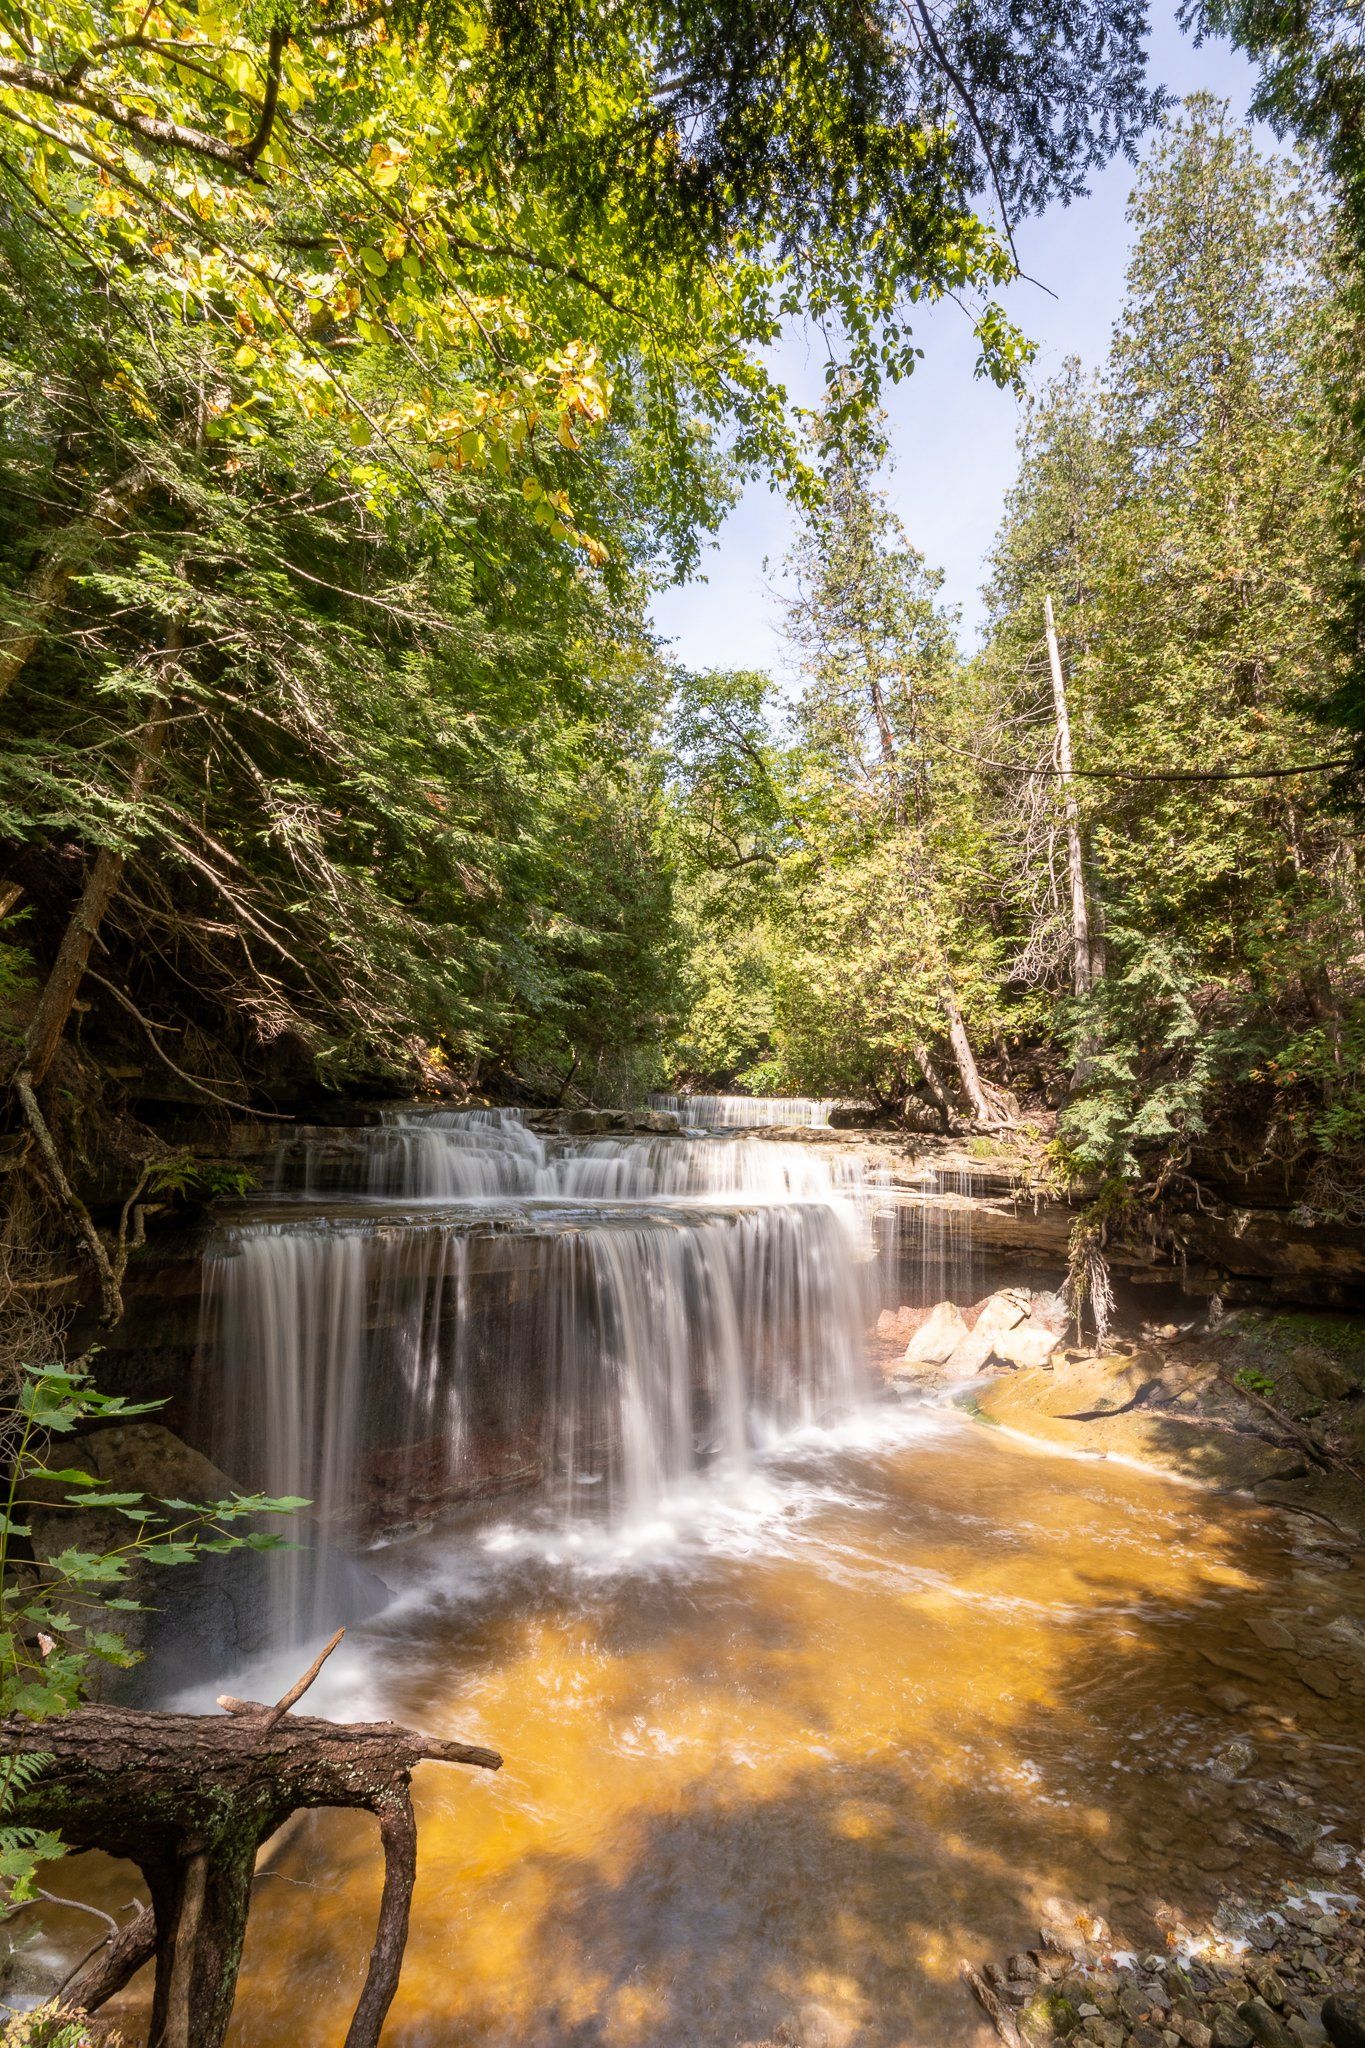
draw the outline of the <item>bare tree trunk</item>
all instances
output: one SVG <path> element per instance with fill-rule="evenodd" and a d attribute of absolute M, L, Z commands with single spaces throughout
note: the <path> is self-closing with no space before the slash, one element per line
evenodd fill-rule
<path fill-rule="evenodd" d="M 912 1048 L 913 1056 L 922 1074 L 927 1087 L 942 1120 L 945 1132 L 951 1128 L 952 1106 L 948 1092 L 927 1045 L 917 1042 Z"/>
<path fill-rule="evenodd" d="M 1058 758 L 1066 828 L 1072 935 L 1073 985 L 1077 997 L 1088 995 L 1096 978 L 1086 889 L 1079 813 L 1074 790 L 1074 769 L 1068 703 L 1050 593 L 1044 599 L 1047 648 L 1050 666 L 1058 742 Z"/>
<path fill-rule="evenodd" d="M 869 652 L 865 657 L 868 662 L 868 686 L 883 767 L 887 780 L 894 820 L 898 824 L 903 823 L 905 814 L 904 794 L 894 734 L 881 686 L 876 674 L 873 655 Z"/>
<path fill-rule="evenodd" d="M 941 1001 L 947 1023 L 949 1040 L 963 1091 L 976 1119 L 985 1124 L 999 1123 L 1001 1119 L 990 1103 L 981 1080 L 963 1018 L 950 985 L 945 982 L 941 991 Z"/>
<path fill-rule="evenodd" d="M 152 489 L 155 479 L 150 471 L 138 464 L 101 491 L 91 511 L 56 535 L 31 573 L 15 617 L 0 625 L 0 698 L 6 694 L 45 635 L 67 594 L 73 575 L 91 559 L 103 542 L 121 532 L 125 521 Z"/>

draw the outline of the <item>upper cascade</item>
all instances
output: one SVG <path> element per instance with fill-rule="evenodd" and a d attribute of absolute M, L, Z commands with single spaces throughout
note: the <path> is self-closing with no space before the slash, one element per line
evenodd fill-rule
<path fill-rule="evenodd" d="M 678 1114 L 688 1126 L 713 1129 L 736 1128 L 828 1127 L 836 1100 L 799 1097 L 763 1097 L 735 1094 L 684 1094 L 652 1093 L 648 1098 L 650 1106 Z"/>
<path fill-rule="evenodd" d="M 344 1197 L 401 1202 L 453 1202 L 523 1197 L 572 1201 L 713 1200 L 835 1202 L 862 1194 L 866 1179 L 862 1162 L 853 1156 L 824 1155 L 805 1146 L 689 1132 L 673 1136 L 545 1137 L 529 1129 L 516 1111 L 496 1109 L 413 1111 L 392 1112 L 378 1125 L 286 1141 L 278 1153 L 273 1194 L 316 1200 Z"/>

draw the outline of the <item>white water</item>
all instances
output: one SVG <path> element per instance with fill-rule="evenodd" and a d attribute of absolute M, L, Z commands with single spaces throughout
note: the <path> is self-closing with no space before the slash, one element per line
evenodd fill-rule
<path fill-rule="evenodd" d="M 851 1413 L 871 1392 L 864 1337 L 872 1316 L 870 1190 L 859 1160 L 739 1135 L 544 1140 L 508 1111 L 412 1113 L 379 1126 L 285 1143 L 269 1204 L 216 1232 L 207 1256 L 202 1368 L 218 1418 L 220 1458 L 234 1476 L 272 1492 L 307 1495 L 324 1530 L 347 1536 L 426 1521 L 449 1500 L 511 1489 L 534 1494 L 553 1527 L 648 1528 L 678 1491 L 697 1482 L 743 1487 L 760 1446 Z M 320 1626 L 320 1578 L 307 1546 L 290 1552 L 278 1568 L 279 1625 L 290 1634 Z"/>
<path fill-rule="evenodd" d="M 652 1094 L 649 1099 L 651 1107 L 676 1113 L 690 1126 L 707 1129 L 736 1128 L 768 1128 L 794 1126 L 827 1127 L 837 1100 L 796 1097 L 759 1097 L 743 1095 Z"/>

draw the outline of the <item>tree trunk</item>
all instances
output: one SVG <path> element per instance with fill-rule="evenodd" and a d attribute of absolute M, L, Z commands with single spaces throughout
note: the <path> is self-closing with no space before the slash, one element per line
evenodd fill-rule
<path fill-rule="evenodd" d="M 41 1086 L 58 1048 L 97 933 L 121 881 L 126 861 L 124 851 L 106 847 L 97 851 L 26 1033 L 16 1068 L 35 1090 Z M 136 806 L 146 794 L 155 776 L 169 723 L 169 707 L 163 702 L 136 734 L 137 757 L 128 783 L 128 800 Z M 174 656 L 183 645 L 183 634 L 177 626 L 167 635 L 167 653 Z"/>
<path fill-rule="evenodd" d="M 920 1069 L 927 1087 L 941 1118 L 945 1132 L 951 1130 L 952 1106 L 947 1090 L 927 1045 L 917 1042 L 912 1048 L 913 1056 Z"/>
<path fill-rule="evenodd" d="M 1069 710 L 1050 593 L 1044 599 L 1046 638 L 1051 675 L 1058 744 L 1058 759 L 1065 817 L 1072 934 L 1073 984 L 1077 997 L 1088 996 L 1096 977 L 1084 872 L 1081 830 L 1074 786 L 1074 773 Z"/>
<path fill-rule="evenodd" d="M 963 1018 L 950 985 L 945 982 L 941 991 L 941 1000 L 948 1027 L 949 1040 L 964 1093 L 976 1119 L 983 1124 L 997 1124 L 1002 1120 L 990 1103 L 980 1077 Z"/>
<path fill-rule="evenodd" d="M 367 1979 L 346 2038 L 346 2048 L 374 2048 L 400 1976 L 416 1862 L 416 1831 L 409 1791 L 412 1770 L 423 1758 L 498 1769 L 502 1759 L 491 1749 L 427 1737 L 392 1723 L 349 1725 L 281 1716 L 282 1710 L 234 1701 L 221 1718 L 89 1706 L 41 1725 L 16 1717 L 0 1722 L 0 1756 L 32 1755 L 39 1743 L 50 1760 L 6 1810 L 7 1824 L 58 1829 L 71 1846 L 124 1857 L 139 1865 L 150 1889 L 155 1926 L 156 1979 L 149 2048 L 221 2048 L 229 2025 L 247 1917 L 254 1859 L 260 1843 L 298 1809 L 329 1806 L 371 1811 L 380 1821 L 386 1875 Z M 81 1995 L 87 2010 L 114 1993 L 148 1954 L 146 1921 L 139 1919 L 121 1933 L 105 1956 L 82 1965 L 68 1988 L 68 2001 Z"/>
<path fill-rule="evenodd" d="M 65 598 L 73 575 L 90 560 L 104 541 L 120 532 L 127 519 L 151 490 L 155 480 L 150 471 L 138 464 L 114 481 L 97 498 L 90 514 L 73 522 L 54 537 L 30 575 L 15 617 L 0 626 L 0 698 L 8 692 L 46 633 Z"/>

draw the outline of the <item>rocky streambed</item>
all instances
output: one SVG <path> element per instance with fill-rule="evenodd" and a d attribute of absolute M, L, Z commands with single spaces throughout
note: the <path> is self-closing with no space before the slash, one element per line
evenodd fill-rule
<path fill-rule="evenodd" d="M 1057 2041 L 1094 2044 L 1094 2048 L 1324 2048 L 1361 2048 L 1365 2041 L 1365 1934 L 1352 1885 L 1363 1879 L 1355 1859 L 1332 1879 L 1316 1871 L 1266 1897 L 1249 1901 L 1233 1888 L 1211 1919 L 1192 1927 L 1160 1899 L 1150 1903 L 1167 1936 L 1162 1951 L 1139 1955 L 1124 1947 L 1103 1917 L 1057 1902 L 1055 1917 L 1039 1929 L 1038 1945 L 963 1976 L 1007 2048 Z"/>
<path fill-rule="evenodd" d="M 1212 1491 L 1247 1495 L 1296 1528 L 1303 1561 L 1289 1590 L 1245 1617 L 1245 1643 L 1202 1646 L 1196 1682 L 1205 1707 L 1224 1716 L 1228 1736 L 1199 1769 L 1183 1771 L 1180 1804 L 1202 1820 L 1203 1841 L 1194 1851 L 1173 1842 L 1168 1890 L 1131 1893 L 1118 1881 L 1101 1910 L 1055 1899 L 1032 1945 L 962 1976 L 1005 2048 L 1068 2041 L 1127 2048 L 1365 2048 L 1365 1861 L 1361 1801 L 1350 1819 L 1322 1801 L 1324 1778 L 1345 1760 L 1365 1792 L 1365 1627 L 1359 1614 L 1365 1516 L 1365 1325 L 1346 1316 L 1243 1312 L 1138 1328 L 1098 1349 L 1070 1344 L 1058 1297 L 1009 1288 L 965 1308 L 949 1302 L 885 1313 L 877 1330 L 883 1372 L 900 1395 L 948 1394 L 982 1423 L 1080 1459 L 1148 1467 Z M 1211 1913 L 1181 1910 L 1196 1878 L 1213 1879 L 1222 1894 Z M 1268 1890 L 1263 1873 L 1278 1860 L 1282 1875 Z M 1319 1706 L 1327 1702 L 1333 1729 L 1324 1735 Z"/>

